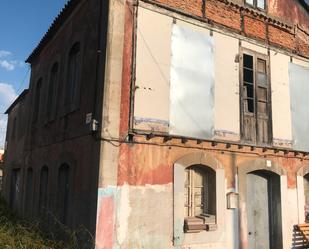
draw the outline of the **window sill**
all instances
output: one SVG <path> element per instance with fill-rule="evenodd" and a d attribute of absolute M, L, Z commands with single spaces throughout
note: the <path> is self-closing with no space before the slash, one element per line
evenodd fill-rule
<path fill-rule="evenodd" d="M 216 219 L 214 215 L 202 215 L 204 216 L 189 217 L 185 219 L 184 224 L 184 232 L 187 233 L 198 233 L 204 231 L 213 231 L 217 230 L 217 228 Z"/>

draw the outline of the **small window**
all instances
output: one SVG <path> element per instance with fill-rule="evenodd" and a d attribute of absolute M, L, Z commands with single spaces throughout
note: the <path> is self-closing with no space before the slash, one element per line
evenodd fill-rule
<path fill-rule="evenodd" d="M 245 0 L 245 3 L 252 6 L 253 7 L 263 10 L 267 9 L 266 8 L 266 0 Z"/>
<path fill-rule="evenodd" d="M 81 58 L 80 53 L 80 43 L 75 43 L 75 44 L 71 49 L 69 55 L 68 65 L 67 80 L 66 88 L 65 93 L 65 104 L 68 105 L 73 103 L 76 101 L 78 88 L 78 83 L 80 75 Z"/>
<path fill-rule="evenodd" d="M 51 70 L 48 88 L 47 103 L 46 113 L 48 120 L 49 122 L 51 118 L 55 109 L 56 102 L 55 99 L 57 82 L 58 74 L 58 63 L 54 63 L 54 64 Z"/>
<path fill-rule="evenodd" d="M 62 224 L 68 225 L 68 221 L 69 201 L 69 194 L 70 188 L 69 183 L 70 169 L 69 165 L 65 164 L 64 164 L 59 168 L 58 177 L 58 192 L 57 190 L 58 196 L 58 213 L 59 219 Z"/>
<path fill-rule="evenodd" d="M 26 189 L 25 206 L 25 210 L 28 215 L 31 215 L 31 211 L 33 207 L 32 208 L 33 196 L 33 170 L 32 168 L 28 168 L 26 178 Z"/>
<path fill-rule="evenodd" d="M 35 94 L 34 92 L 35 96 L 34 94 L 35 97 L 34 102 L 33 119 L 33 123 L 36 123 L 38 120 L 40 109 L 41 95 L 42 79 L 40 79 L 37 83 L 35 89 Z"/>
<path fill-rule="evenodd" d="M 39 212 L 41 216 L 45 216 L 43 215 L 46 214 L 47 209 L 47 205 L 48 187 L 48 168 L 49 167 L 45 166 L 41 169 L 40 180 L 40 184 L 39 201 Z"/>
<path fill-rule="evenodd" d="M 197 232 L 203 230 L 216 230 L 216 175 L 214 170 L 208 167 L 197 165 L 189 167 L 185 171 L 185 181 L 184 186 L 185 190 L 184 202 L 185 200 L 184 206 L 185 226 L 184 225 L 185 232 Z"/>
<path fill-rule="evenodd" d="M 15 117 L 13 121 L 13 125 L 11 137 L 12 140 L 15 140 L 16 136 L 17 122 L 17 118 Z"/>
<path fill-rule="evenodd" d="M 11 173 L 11 182 L 10 201 L 10 205 L 14 210 L 18 210 L 20 206 L 21 196 L 21 170 L 19 169 L 13 169 Z"/>

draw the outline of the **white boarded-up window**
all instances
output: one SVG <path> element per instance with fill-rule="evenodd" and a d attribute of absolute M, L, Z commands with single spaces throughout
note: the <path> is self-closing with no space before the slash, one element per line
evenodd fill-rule
<path fill-rule="evenodd" d="M 134 99 L 134 119 L 133 128 L 140 130 L 147 130 L 163 132 L 168 132 L 169 122 L 169 111 L 170 71 L 171 49 L 171 40 L 172 18 L 144 8 L 140 7 L 138 11 L 137 29 L 136 60 L 136 75 Z"/>
<path fill-rule="evenodd" d="M 213 47 L 213 40 L 209 33 L 200 32 L 192 29 L 190 27 L 174 24 L 172 30 L 172 49 L 170 89 L 170 134 L 185 136 L 196 138 L 205 139 L 213 137 L 214 115 L 214 70 Z"/>
<path fill-rule="evenodd" d="M 309 101 L 309 68 L 301 66 L 291 63 L 289 63 L 290 90 L 290 98 L 292 118 L 292 130 L 294 145 L 294 149 L 305 151 L 309 151 L 309 117 L 308 113 Z"/>

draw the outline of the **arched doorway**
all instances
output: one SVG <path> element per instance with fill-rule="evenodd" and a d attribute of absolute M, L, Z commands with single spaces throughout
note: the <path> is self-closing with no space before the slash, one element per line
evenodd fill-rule
<path fill-rule="evenodd" d="M 281 202 L 281 191 L 280 176 L 273 172 L 265 170 L 258 170 L 247 173 L 246 177 L 247 213 L 248 244 L 248 249 L 274 249 L 272 248 L 280 249 L 283 247 L 282 242 L 282 225 Z"/>

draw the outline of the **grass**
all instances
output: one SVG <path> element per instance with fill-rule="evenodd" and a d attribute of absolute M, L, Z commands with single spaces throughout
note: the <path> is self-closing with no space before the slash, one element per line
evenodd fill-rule
<path fill-rule="evenodd" d="M 53 222 L 53 232 L 48 231 L 42 228 L 47 227 L 47 226 L 42 225 L 42 222 L 26 220 L 20 218 L 11 212 L 4 201 L 0 199 L 0 248 L 3 249 L 81 249 L 87 247 L 82 247 L 78 241 L 80 237 L 84 235 L 89 237 L 89 234 L 85 234 L 85 230 L 81 229 L 78 231 L 72 231 L 66 228 L 58 222 Z"/>

